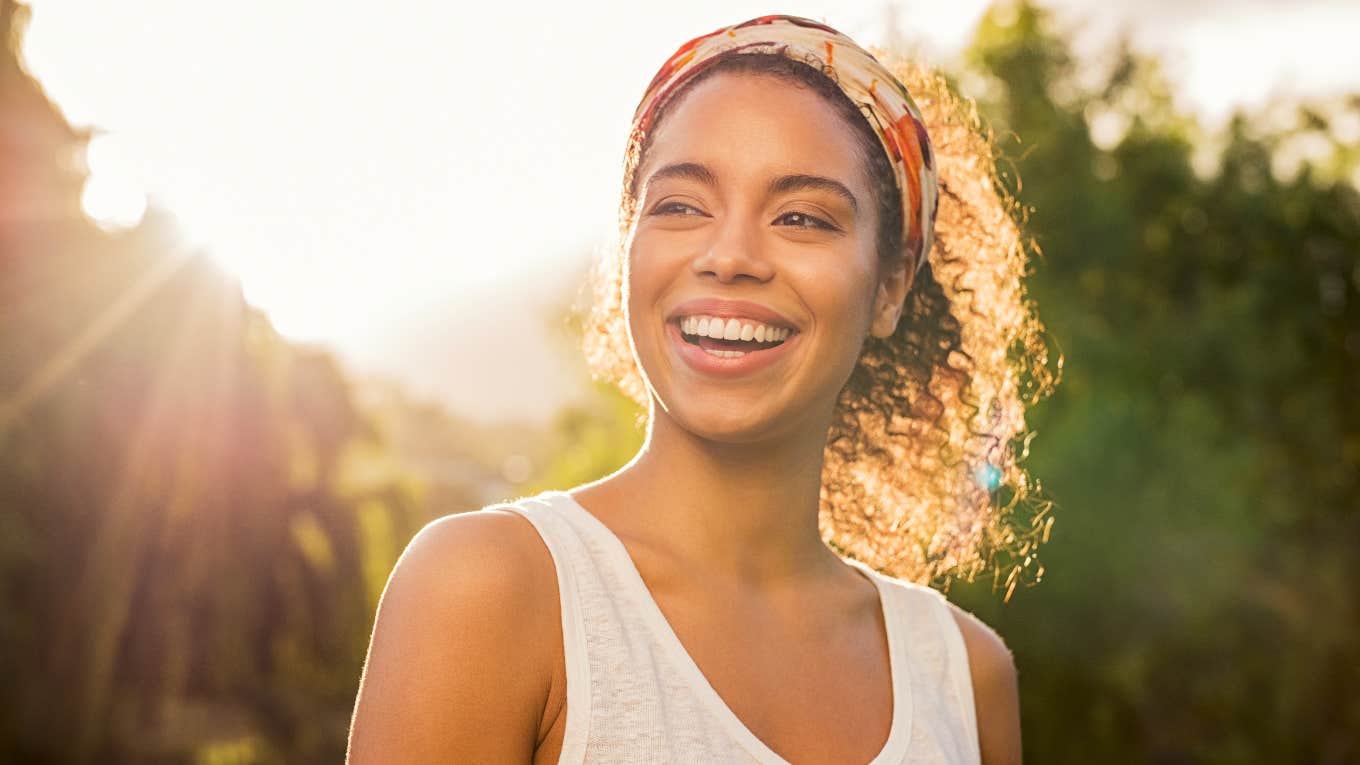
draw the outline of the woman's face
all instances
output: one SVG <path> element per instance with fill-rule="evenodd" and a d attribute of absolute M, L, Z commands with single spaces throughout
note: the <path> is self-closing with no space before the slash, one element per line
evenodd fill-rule
<path fill-rule="evenodd" d="M 638 175 L 638 216 L 628 246 L 626 312 L 635 354 L 658 406 L 672 419 L 703 438 L 746 444 L 810 427 L 824 429 L 868 333 L 887 334 L 895 327 L 906 283 L 900 268 L 880 284 L 876 239 L 876 203 L 852 130 L 821 96 L 787 81 L 754 74 L 720 73 L 698 84 L 673 105 L 658 127 Z"/>

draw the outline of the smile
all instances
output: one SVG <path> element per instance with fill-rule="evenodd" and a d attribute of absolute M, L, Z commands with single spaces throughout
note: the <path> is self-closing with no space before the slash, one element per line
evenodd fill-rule
<path fill-rule="evenodd" d="M 680 328 L 687 341 L 693 338 L 710 338 L 714 340 L 737 341 L 754 345 L 744 350 L 758 350 L 765 344 L 777 344 L 787 339 L 792 330 L 780 328 L 757 321 L 732 317 L 726 318 L 701 315 L 683 317 L 680 320 Z"/>
<path fill-rule="evenodd" d="M 675 351 L 690 368 L 705 375 L 724 378 L 750 374 L 767 367 L 786 355 L 791 347 L 796 344 L 799 333 L 750 320 L 697 315 L 683 317 L 667 323 L 667 334 Z"/>

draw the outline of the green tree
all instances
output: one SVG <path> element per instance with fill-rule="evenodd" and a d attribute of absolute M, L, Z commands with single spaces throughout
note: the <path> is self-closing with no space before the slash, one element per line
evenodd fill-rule
<path fill-rule="evenodd" d="M 1152 62 L 1123 49 L 1108 62 L 1104 85 L 1084 90 L 1067 47 L 1044 11 L 1027 2 L 995 6 L 981 22 L 969 56 L 972 74 L 992 86 L 982 105 L 1013 168 L 1004 181 L 1029 213 L 1027 222 L 1043 253 L 1030 284 L 1044 318 L 1065 354 L 1064 385 L 1035 411 L 1032 468 L 1058 506 L 1052 540 L 1043 550 L 1046 579 L 1003 606 L 984 585 L 955 593 L 997 625 L 1016 653 L 1021 675 L 1027 753 L 1037 762 L 1341 762 L 1360 757 L 1360 679 L 1360 609 L 1347 584 L 1360 577 L 1360 399 L 1360 199 L 1351 184 L 1355 153 L 1337 141 L 1324 118 L 1303 108 L 1290 128 L 1271 127 L 1263 117 L 1237 116 L 1212 171 L 1197 175 L 1194 160 L 1212 138 L 1170 106 L 1173 86 Z M 1329 146 L 1323 158 L 1290 177 L 1280 177 L 1280 158 L 1304 134 Z M 1122 125 L 1122 135 L 1103 149 L 1092 140 L 1092 123 Z M 1339 98 L 1331 108 L 1355 118 L 1360 104 Z"/>

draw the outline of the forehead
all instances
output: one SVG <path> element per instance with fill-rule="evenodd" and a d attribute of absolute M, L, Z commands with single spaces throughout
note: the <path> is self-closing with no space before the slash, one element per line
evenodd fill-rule
<path fill-rule="evenodd" d="M 861 188 L 867 188 L 864 163 L 855 130 L 825 98 L 802 85 L 783 78 L 751 73 L 721 73 L 697 83 L 669 106 L 655 130 L 640 175 L 645 179 L 652 169 L 673 162 L 698 162 L 711 167 L 717 175 L 749 173 L 800 173 L 824 175 Z"/>

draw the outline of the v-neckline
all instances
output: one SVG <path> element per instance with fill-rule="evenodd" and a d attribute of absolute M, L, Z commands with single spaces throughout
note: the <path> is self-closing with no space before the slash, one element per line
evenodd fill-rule
<path fill-rule="evenodd" d="M 716 691 L 683 644 L 656 602 L 622 540 L 607 526 L 565 491 L 550 492 L 561 499 L 561 504 L 585 526 L 584 530 L 599 539 L 622 579 L 628 595 L 635 603 L 648 627 L 701 702 L 737 742 L 763 765 L 792 765 L 789 761 L 776 752 L 750 730 Z M 908 745 L 912 714 L 912 698 L 905 637 L 898 625 L 897 603 L 880 574 L 859 561 L 843 557 L 844 562 L 859 570 L 875 586 L 888 642 L 892 694 L 892 719 L 889 734 L 880 750 L 866 765 L 891 765 L 901 761 Z"/>

